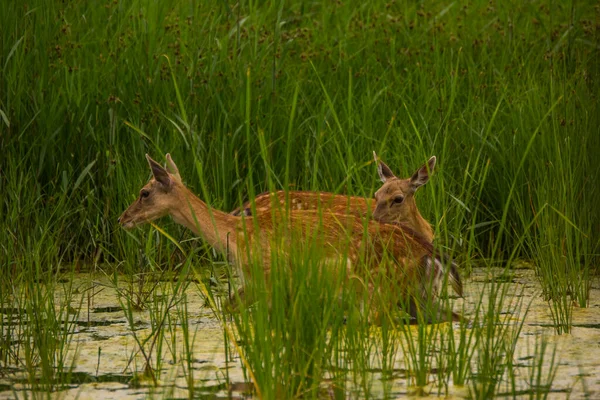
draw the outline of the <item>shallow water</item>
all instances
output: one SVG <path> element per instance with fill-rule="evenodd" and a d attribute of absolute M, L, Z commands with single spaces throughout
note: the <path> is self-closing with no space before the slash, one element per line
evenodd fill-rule
<path fill-rule="evenodd" d="M 230 360 L 226 360 L 224 331 L 193 282 L 186 291 L 188 326 L 193 345 L 189 365 L 185 359 L 184 334 L 180 320 L 174 317 L 172 327 L 165 332 L 160 369 L 157 373 L 158 385 L 154 385 L 150 377 L 140 378 L 145 362 L 117 296 L 117 292 L 107 276 L 99 274 L 77 274 L 72 281 L 76 293 L 73 297 L 72 307 L 77 308 L 82 300 L 80 315 L 70 314 L 73 331 L 65 365 L 74 365 L 70 379 L 71 385 L 53 393 L 52 397 L 68 399 L 108 398 L 129 399 L 151 397 L 183 398 L 189 396 L 187 380 L 192 375 L 197 394 L 205 393 L 220 397 L 244 397 L 247 387 L 238 356 L 234 354 Z M 574 308 L 572 333 L 567 335 L 555 335 L 547 304 L 541 296 L 541 288 L 532 270 L 516 270 L 504 285 L 509 285 L 509 295 L 503 308 L 509 319 L 518 307 L 519 301 L 529 307 L 523 328 L 519 334 L 514 360 L 517 386 L 515 391 L 525 397 L 530 389 L 526 382 L 537 339 L 544 335 L 557 350 L 558 370 L 548 398 L 594 398 L 600 395 L 600 316 L 599 287 L 593 286 L 589 308 Z M 20 367 L 0 373 L 0 398 L 22 398 L 32 395 L 28 376 Z M 486 282 L 493 278 L 488 270 L 477 270 L 466 281 L 465 299 L 455 302 L 455 309 L 464 304 L 468 317 L 478 302 Z M 135 335 L 142 340 L 152 335 L 151 311 L 145 310 L 132 313 Z M 391 382 L 391 396 L 402 397 L 411 391 L 403 376 Z M 158 283 L 154 286 L 147 284 L 153 296 L 167 295 L 172 283 Z M 3 328 L 11 324 L 10 316 L 15 314 L 15 310 L 2 309 Z M 450 386 L 450 397 L 462 398 L 468 394 L 467 390 Z M 508 382 L 500 383 L 500 393 L 512 397 Z M 402 356 L 398 356 L 395 367 L 399 373 L 406 370 Z M 170 315 L 182 315 L 182 303 L 173 306 Z M 132 289 L 128 282 L 121 280 L 118 287 L 122 290 Z M 58 305 L 65 294 L 58 289 L 54 295 Z M 374 386 L 372 394 L 383 396 L 383 390 Z M 374 382 L 378 382 L 378 371 L 373 371 Z M 157 366 L 154 357 L 151 364 Z"/>

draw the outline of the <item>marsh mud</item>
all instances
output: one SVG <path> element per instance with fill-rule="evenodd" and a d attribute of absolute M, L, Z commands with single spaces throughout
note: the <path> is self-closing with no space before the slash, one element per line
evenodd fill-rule
<path fill-rule="evenodd" d="M 191 282 L 174 303 L 168 301 L 173 282 L 153 283 L 140 287 L 122 277 L 117 284 L 104 274 L 76 274 L 68 285 L 64 285 L 53 294 L 58 308 L 70 292 L 70 305 L 62 315 L 66 315 L 64 345 L 57 350 L 64 360 L 60 369 L 54 372 L 54 381 L 41 380 L 37 383 L 32 369 L 18 363 L 0 373 L 0 398 L 26 398 L 42 396 L 44 391 L 52 391 L 51 398 L 107 399 L 164 398 L 186 398 L 191 394 L 188 389 L 193 384 L 195 397 L 207 395 L 212 398 L 251 397 L 239 356 L 225 334 L 221 324 L 212 312 L 196 282 Z M 511 272 L 508 279 L 500 271 L 476 270 L 466 281 L 466 297 L 455 302 L 454 309 L 464 308 L 467 317 L 473 317 L 478 303 L 486 300 L 485 287 L 499 277 L 508 290 L 500 312 L 506 316 L 505 323 L 525 318 L 518 336 L 510 370 L 517 386 L 511 387 L 508 371 L 503 373 L 497 392 L 499 397 L 528 397 L 537 390 L 528 381 L 536 355 L 536 345 L 543 336 L 551 349 L 556 348 L 557 371 L 547 398 L 597 398 L 600 394 L 600 288 L 593 286 L 589 308 L 573 308 L 573 326 L 571 334 L 555 335 L 548 302 L 544 300 L 541 287 L 532 269 L 520 269 Z M 369 371 L 373 379 L 372 396 L 399 398 L 415 392 L 407 386 L 405 358 L 400 354 L 395 357 L 394 374 L 386 379 L 387 389 L 377 388 L 378 382 L 383 386 L 380 370 Z M 25 347 L 16 333 L 21 325 L 33 323 L 24 318 L 25 313 L 17 307 L 6 307 L 0 310 L 4 338 L 10 338 L 13 349 Z M 449 384 L 447 399 L 468 397 L 468 388 Z M 135 299 L 143 298 L 150 306 L 137 311 L 135 305 Z M 160 318 L 165 318 L 163 334 L 157 336 L 152 330 L 161 323 Z M 430 394 L 435 397 L 439 389 L 431 389 Z M 146 368 L 148 360 L 152 368 Z"/>

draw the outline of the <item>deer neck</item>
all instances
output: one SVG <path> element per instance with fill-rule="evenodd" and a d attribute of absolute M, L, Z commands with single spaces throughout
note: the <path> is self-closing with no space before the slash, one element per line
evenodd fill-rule
<path fill-rule="evenodd" d="M 416 231 L 422 234 L 425 239 L 429 242 L 433 242 L 434 237 L 432 228 L 428 221 L 425 220 L 421 215 L 414 200 L 412 198 L 412 202 L 408 203 L 408 211 L 405 216 L 405 221 Z"/>
<path fill-rule="evenodd" d="M 186 187 L 181 186 L 178 197 L 178 206 L 174 208 L 171 214 L 174 221 L 179 224 L 185 226 L 201 237 L 210 245 L 223 253 L 227 251 L 228 247 L 235 259 L 237 251 L 237 244 L 236 229 L 239 217 L 235 217 L 210 207 L 196 196 Z"/>

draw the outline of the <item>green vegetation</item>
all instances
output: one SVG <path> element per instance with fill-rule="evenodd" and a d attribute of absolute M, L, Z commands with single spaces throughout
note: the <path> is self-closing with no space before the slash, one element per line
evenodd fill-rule
<path fill-rule="evenodd" d="M 135 337 L 148 363 L 144 370 L 152 380 L 162 364 L 162 353 L 183 351 L 189 392 L 196 383 L 191 365 L 194 332 L 176 330 L 177 323 L 187 326 L 186 293 L 191 278 L 225 325 L 226 353 L 240 355 L 247 379 L 264 398 L 330 396 L 344 398 L 348 392 L 373 397 L 392 397 L 394 380 L 403 379 L 417 391 L 447 392 L 451 385 L 466 385 L 470 397 L 482 398 L 512 390 L 498 382 L 510 369 L 527 304 L 508 323 L 501 311 L 510 289 L 492 281 L 469 314 L 470 324 L 410 327 L 393 307 L 376 328 L 356 305 L 361 295 L 342 287 L 342 281 L 319 279 L 315 253 L 297 254 L 291 274 L 285 267 L 271 279 L 270 288 L 253 288 L 257 304 L 229 318 L 220 305 L 227 279 L 217 257 L 184 229 L 162 220 L 163 233 L 150 227 L 126 233 L 115 221 L 149 176 L 143 153 L 159 159 L 170 151 L 189 187 L 215 208 L 229 210 L 266 189 L 318 190 L 371 196 L 379 184 L 370 153 L 374 150 L 399 175 L 408 174 L 434 154 L 439 158 L 434 177 L 417 195 L 421 214 L 435 225 L 436 245 L 457 259 L 464 277 L 477 267 L 511 267 L 516 258 L 530 260 L 539 276 L 557 334 L 571 332 L 574 307 L 588 307 L 591 282 L 595 278 L 600 242 L 600 165 L 596 156 L 600 151 L 600 42 L 597 5 L 590 1 L 417 2 L 371 1 L 282 2 L 124 1 L 7 1 L 0 9 L 0 234 L 0 306 L 5 317 L 0 322 L 0 366 L 26 370 L 32 390 L 57 390 L 73 379 L 66 352 L 76 350 L 70 318 L 84 313 L 83 294 L 61 282 L 84 268 L 117 271 L 131 279 L 131 288 L 118 291 L 131 332 L 135 332 L 132 309 L 150 309 L 152 335 Z M 535 390 L 529 397 L 545 398 L 556 373 L 554 350 L 544 337 L 536 341 L 529 379 Z M 176 271 L 171 284 L 150 284 L 144 277 Z M 175 349 L 168 337 L 184 336 L 185 349 Z M 403 357 L 407 368 L 400 378 L 394 364 Z M 386 382 L 381 392 L 373 390 L 374 378 Z M 64 298 L 59 301 L 53 295 L 60 287 Z"/>

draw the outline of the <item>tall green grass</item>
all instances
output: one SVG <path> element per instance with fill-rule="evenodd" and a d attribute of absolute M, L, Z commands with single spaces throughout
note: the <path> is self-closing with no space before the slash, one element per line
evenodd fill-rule
<path fill-rule="evenodd" d="M 487 2 L 407 5 L 378 2 L 333 4 L 271 3 L 117 2 L 98 7 L 82 3 L 9 2 L 2 15 L 2 141 L 5 156 L 2 161 L 3 222 L 15 233 L 4 240 L 5 255 L 11 239 L 22 252 L 36 217 L 48 221 L 43 205 L 53 208 L 68 230 L 75 246 L 68 247 L 60 237 L 51 241 L 72 259 L 78 251 L 90 259 L 103 247 L 109 260 L 122 260 L 131 248 L 122 244 L 122 233 L 116 230 L 115 219 L 148 173 L 138 166 L 144 152 L 155 154 L 173 153 L 194 187 L 204 178 L 213 204 L 228 210 L 246 196 L 243 183 L 251 179 L 254 192 L 264 190 L 269 174 L 279 189 L 286 183 L 305 189 L 334 190 L 369 195 L 375 186 L 373 169 L 366 165 L 373 148 L 400 173 L 411 171 L 433 153 L 440 157 L 439 170 L 421 205 L 444 239 L 467 246 L 475 240 L 487 255 L 494 247 L 501 257 L 511 252 L 523 230 L 546 202 L 560 213 L 538 221 L 524 247 L 534 253 L 534 244 L 557 246 L 544 227 L 561 224 L 551 220 L 560 214 L 578 228 L 568 235 L 579 250 L 561 250 L 565 257 L 591 258 L 597 250 L 597 213 L 593 203 L 598 166 L 590 156 L 598 148 L 596 87 L 597 57 L 592 18 L 594 10 L 588 3 L 526 5 L 507 3 L 488 6 Z M 489 167 L 478 204 L 473 204 L 471 182 L 481 179 L 484 166 Z M 205 166 L 203 178 L 188 173 L 197 159 Z M 467 240 L 468 228 L 475 226 L 476 235 Z M 266 154 L 261 154 L 260 141 L 266 145 Z"/>
<path fill-rule="evenodd" d="M 308 189 L 371 196 L 378 185 L 370 154 L 374 149 L 398 175 L 408 175 L 431 155 L 439 156 L 435 176 L 417 197 L 422 214 L 435 225 L 437 246 L 451 253 L 465 272 L 478 265 L 509 267 L 516 258 L 530 258 L 538 272 L 557 332 L 570 332 L 573 306 L 588 306 L 590 283 L 596 272 L 600 239 L 599 191 L 600 165 L 594 158 L 600 147 L 598 11 L 591 2 L 418 2 L 274 2 L 120 1 L 103 3 L 36 1 L 8 1 L 0 11 L 0 221 L 4 234 L 0 236 L 0 303 L 6 308 L 23 298 L 32 307 L 52 307 L 49 297 L 22 297 L 10 288 L 42 279 L 51 291 L 58 272 L 85 264 L 112 264 L 127 274 L 174 269 L 190 261 L 164 235 L 123 232 L 115 221 L 149 176 L 142 156 L 147 152 L 158 158 L 170 151 L 189 186 L 214 207 L 228 210 L 265 189 Z M 364 321 L 356 332 L 328 330 L 328 343 L 322 343 L 325 325 L 296 332 L 301 346 L 317 346 L 326 357 L 342 359 L 347 347 L 361 360 L 354 369 L 333 371 L 334 392 L 342 398 L 348 381 L 368 395 L 368 343 L 358 339 L 368 331 Z M 289 371 L 294 395 L 317 394 L 325 363 L 302 351 L 285 355 L 309 369 Z M 391 349 L 402 348 L 402 335 L 383 324 L 378 345 L 382 375 L 393 375 Z M 269 358 L 268 349 L 285 335 L 270 343 L 257 344 L 255 362 L 272 361 L 255 379 L 268 379 L 282 361 Z M 239 329 L 262 319 L 290 328 L 287 314 L 271 316 L 249 313 L 236 322 Z M 199 265 L 214 262 L 211 252 L 194 240 L 184 245 Z M 8 336 L 0 347 L 3 364 L 12 364 L 22 356 L 13 354 Z M 149 299 L 143 285 L 131 289 L 132 303 L 147 308 Z M 187 241 L 191 234 L 167 223 L 165 229 L 178 241 Z M 466 365 L 452 365 L 452 380 L 465 382 Z M 437 360 L 414 358 L 413 372 Z M 301 303 L 297 312 L 314 318 L 312 306 Z M 41 343 L 28 360 L 43 360 Z M 471 358 L 459 343 L 448 348 Z M 164 309 L 155 305 L 156 327 Z M 472 386 L 475 398 L 485 388 Z M 423 375 L 413 383 L 420 385 L 429 379 Z M 321 313 L 335 305 L 330 298 Z"/>

